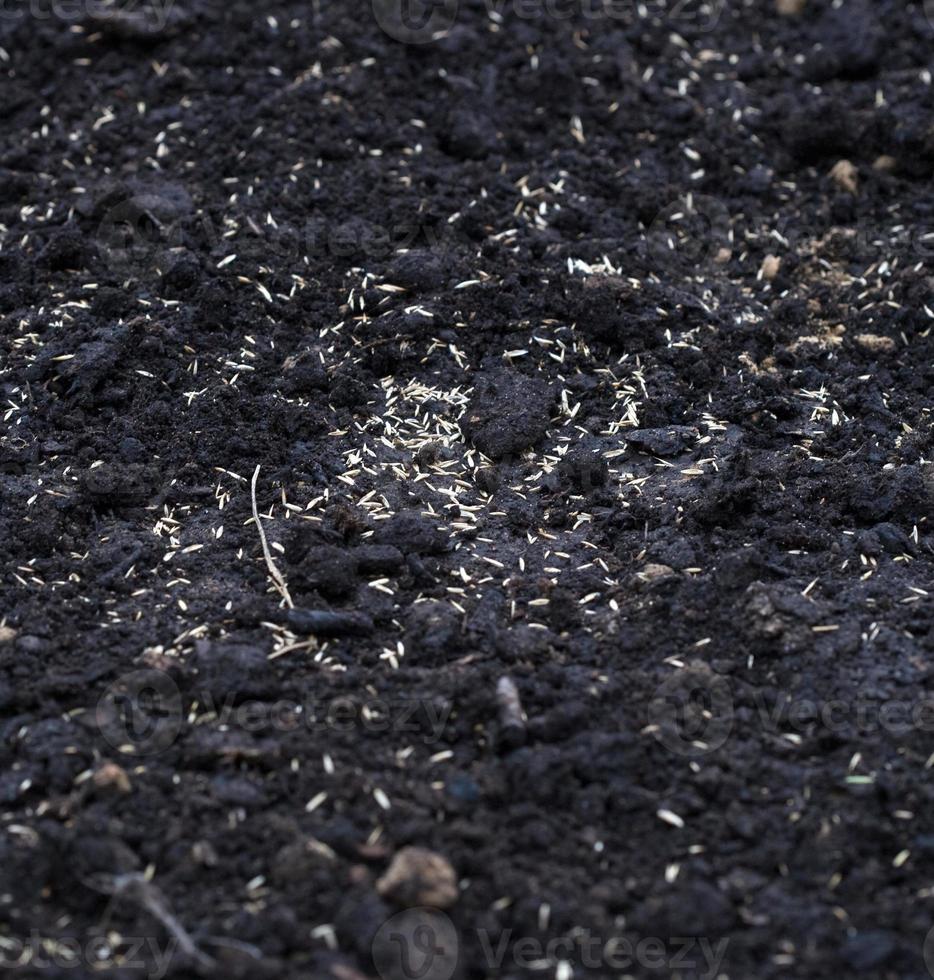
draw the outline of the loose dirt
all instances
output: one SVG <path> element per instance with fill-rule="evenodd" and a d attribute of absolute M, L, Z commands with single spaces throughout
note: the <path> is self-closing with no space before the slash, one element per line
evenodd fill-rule
<path fill-rule="evenodd" d="M 247 978 L 721 977 L 928 977 L 934 966 L 934 672 L 932 668 L 932 226 L 931 27 L 919 3 L 858 2 L 597 5 L 437 4 L 425 31 L 384 4 L 181 1 L 170 10 L 22 7 L 0 15 L 0 958 L 12 976 Z"/>

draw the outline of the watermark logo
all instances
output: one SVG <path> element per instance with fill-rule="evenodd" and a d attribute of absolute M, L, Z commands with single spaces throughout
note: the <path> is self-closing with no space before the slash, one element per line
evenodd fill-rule
<path fill-rule="evenodd" d="M 113 274 L 126 277 L 147 274 L 156 269 L 167 267 L 171 260 L 170 251 L 182 245 L 183 239 L 178 202 L 166 200 L 156 195 L 143 194 L 124 199 L 108 208 L 98 226 L 95 239 L 103 259 Z"/>
<path fill-rule="evenodd" d="M 79 23 L 87 20 L 97 24 L 113 24 L 138 37 L 160 32 L 168 23 L 175 0 L 97 0 L 0 0 L 0 22 L 20 19 L 47 20 L 55 19 L 65 22 Z"/>
<path fill-rule="evenodd" d="M 33 930 L 27 938 L 4 936 L 0 942 L 0 974 L 21 975 L 21 970 L 28 970 L 31 975 L 38 975 L 40 971 L 49 971 L 49 975 L 64 975 L 64 971 L 74 970 L 76 975 L 105 974 L 119 964 L 120 971 L 132 971 L 133 976 L 144 977 L 148 980 L 161 980 L 168 974 L 179 947 L 177 939 L 172 937 L 162 944 L 156 937 L 122 936 L 116 939 L 106 935 L 95 936 L 88 939 L 45 935 Z"/>
<path fill-rule="evenodd" d="M 719 675 L 697 669 L 684 669 L 667 678 L 657 690 L 648 707 L 648 721 L 657 740 L 674 754 L 681 756 L 694 756 L 714 751 L 724 745 L 732 731 L 734 720 L 733 700 L 728 681 Z"/>
<path fill-rule="evenodd" d="M 98 702 L 96 710 L 96 721 L 101 734 L 117 751 L 134 756 L 152 755 L 163 751 L 173 744 L 180 730 L 182 721 L 182 702 L 178 687 L 165 671 L 144 668 L 120 677 L 108 687 Z"/>
<path fill-rule="evenodd" d="M 671 0 L 663 5 L 667 9 L 663 16 L 675 22 L 681 21 L 701 31 L 712 31 L 717 27 L 728 0 Z"/>
<path fill-rule="evenodd" d="M 914 733 L 934 734 L 934 698 L 927 696 L 908 698 L 880 698 L 875 690 L 854 690 L 848 698 L 816 699 L 798 696 L 791 692 L 772 698 L 763 690 L 751 688 L 743 692 L 744 726 L 754 725 L 758 731 L 796 743 L 828 733 L 847 739 L 856 733 L 902 739 Z M 714 673 L 704 665 L 692 665 L 677 671 L 658 687 L 647 709 L 647 730 L 669 751 L 683 757 L 703 755 L 721 748 L 732 735 L 736 722 L 734 692 L 729 679 Z M 847 778 L 854 783 L 872 781 L 868 775 L 856 773 Z"/>
<path fill-rule="evenodd" d="M 507 30 L 510 20 L 529 21 L 571 22 L 589 28 L 605 25 L 633 26 L 640 23 L 663 23 L 675 28 L 711 31 L 716 27 L 725 8 L 726 0 L 484 0 L 485 14 L 490 21 Z M 458 0 L 373 0 L 373 11 L 379 25 L 387 35 L 403 43 L 426 45 L 452 28 L 458 13 Z"/>
<path fill-rule="evenodd" d="M 167 185 L 157 193 L 140 193 L 108 202 L 92 238 L 105 265 L 114 276 L 140 279 L 171 269 L 183 247 L 211 250 L 224 247 L 230 250 L 218 266 L 235 274 L 242 263 L 250 266 L 298 262 L 307 257 L 340 259 L 347 262 L 364 263 L 391 258 L 397 251 L 417 248 L 436 249 L 446 245 L 452 235 L 449 225 L 407 221 L 384 225 L 356 216 L 337 224 L 313 213 L 301 225 L 269 219 L 259 223 L 248 216 L 238 228 L 236 238 L 228 238 L 224 228 L 196 205 L 187 186 Z"/>
<path fill-rule="evenodd" d="M 373 0 L 372 4 L 374 15 L 381 29 L 392 38 L 406 44 L 427 44 L 451 28 L 457 16 L 458 0 Z"/>
<path fill-rule="evenodd" d="M 520 19 L 548 19 L 554 21 L 574 21 L 586 26 L 603 23 L 630 26 L 640 23 L 666 23 L 673 27 L 692 28 L 703 31 L 710 31 L 716 26 L 725 7 L 726 0 L 486 0 L 488 15 L 500 20 L 506 12 Z"/>
<path fill-rule="evenodd" d="M 483 928 L 460 936 L 451 920 L 435 908 L 419 907 L 396 914 L 382 925 L 375 935 L 372 947 L 373 962 L 380 980 L 450 980 L 459 975 L 459 951 L 470 947 L 471 962 L 489 975 L 502 976 L 541 970 L 545 964 L 557 965 L 556 976 L 574 976 L 578 966 L 589 975 L 615 975 L 638 968 L 655 974 L 664 971 L 670 974 L 686 971 L 702 980 L 711 980 L 720 973 L 730 942 L 728 938 L 685 936 L 662 937 L 615 934 L 602 936 L 587 929 L 575 929 L 572 933 L 548 937 L 520 934 L 510 929 L 495 933 Z"/>
<path fill-rule="evenodd" d="M 932 978 L 934 978 L 934 927 L 932 927 L 926 935 L 923 947 L 923 957 L 925 965 Z"/>
<path fill-rule="evenodd" d="M 107 688 L 96 705 L 96 721 L 102 736 L 115 748 L 128 755 L 153 755 L 167 750 L 179 736 L 190 707 L 197 706 L 199 722 L 210 721 L 212 725 L 236 735 L 259 737 L 302 730 L 309 733 L 356 734 L 376 738 L 393 732 L 430 746 L 443 740 L 455 706 L 449 701 L 430 697 L 337 695 L 333 697 L 301 700 L 277 699 L 244 699 L 235 691 L 220 696 L 209 687 L 187 689 L 184 698 L 172 677 L 163 670 L 144 668 L 119 677 Z"/>
<path fill-rule="evenodd" d="M 451 980 L 458 968 L 459 942 L 457 931 L 449 917 L 439 910 L 427 907 L 416 907 L 400 912 L 381 925 L 373 940 L 372 955 L 374 966 L 381 980 Z"/>

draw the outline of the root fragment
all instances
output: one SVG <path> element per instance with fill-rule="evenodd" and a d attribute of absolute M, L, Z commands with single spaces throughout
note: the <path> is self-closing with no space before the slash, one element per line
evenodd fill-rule
<path fill-rule="evenodd" d="M 259 517 L 256 496 L 257 483 L 260 471 L 259 463 L 254 472 L 251 483 L 251 500 L 253 517 L 260 537 L 264 558 L 270 575 L 276 588 L 289 608 L 294 608 L 294 604 L 289 593 L 285 580 L 275 563 L 270 550 L 264 530 Z"/>
<path fill-rule="evenodd" d="M 518 689 L 513 679 L 508 676 L 502 676 L 497 683 L 496 696 L 499 712 L 500 739 L 504 747 L 511 748 L 524 744 L 526 737 L 526 716 L 522 706 Z"/>

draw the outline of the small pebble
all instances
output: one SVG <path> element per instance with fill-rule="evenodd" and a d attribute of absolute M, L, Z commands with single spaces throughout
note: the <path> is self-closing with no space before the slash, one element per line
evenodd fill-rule
<path fill-rule="evenodd" d="M 456 873 L 447 858 L 428 849 L 414 846 L 404 848 L 395 854 L 386 872 L 376 883 L 377 892 L 403 906 L 427 906 L 442 909 L 451 907 L 459 897 Z"/>
<path fill-rule="evenodd" d="M 762 278 L 767 281 L 773 281 L 777 276 L 781 267 L 781 258 L 768 253 L 763 261 L 760 272 Z"/>
<path fill-rule="evenodd" d="M 830 172 L 831 177 L 840 189 L 853 195 L 858 194 L 858 169 L 848 160 L 843 159 L 833 166 Z"/>

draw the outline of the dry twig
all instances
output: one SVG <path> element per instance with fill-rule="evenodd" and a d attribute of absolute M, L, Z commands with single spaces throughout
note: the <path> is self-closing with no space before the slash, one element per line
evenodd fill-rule
<path fill-rule="evenodd" d="M 265 560 L 268 570 L 276 588 L 289 608 L 294 608 L 294 604 L 289 593 L 285 580 L 274 561 L 260 519 L 257 505 L 256 494 L 257 483 L 261 465 L 257 464 L 253 475 L 251 485 L 251 498 L 253 518 L 258 530 Z"/>
<path fill-rule="evenodd" d="M 141 874 L 137 872 L 112 875 L 95 875 L 88 885 L 96 890 L 113 896 L 113 900 L 124 899 L 135 904 L 153 916 L 176 942 L 180 951 L 194 963 L 200 970 L 211 971 L 215 965 L 214 960 L 199 949 L 192 937 L 181 923 L 170 911 L 160 890 Z"/>
<path fill-rule="evenodd" d="M 496 697 L 499 713 L 500 737 L 504 747 L 511 748 L 523 744 L 526 738 L 526 717 L 522 706 L 518 689 L 513 679 L 507 675 L 500 678 L 497 684 Z"/>

